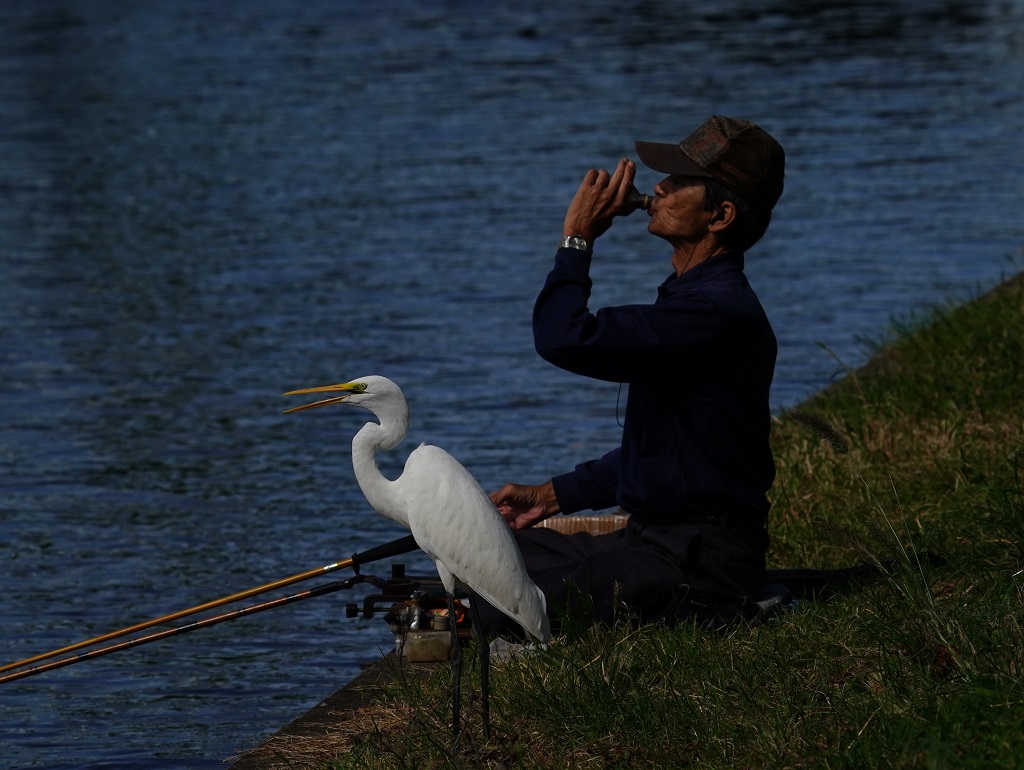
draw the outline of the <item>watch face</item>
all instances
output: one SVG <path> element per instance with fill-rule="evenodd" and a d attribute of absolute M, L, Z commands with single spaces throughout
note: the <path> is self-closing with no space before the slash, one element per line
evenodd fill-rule
<path fill-rule="evenodd" d="M 564 248 L 570 248 L 583 251 L 587 251 L 589 247 L 585 239 L 578 236 L 566 236 L 563 241 L 562 246 Z"/>

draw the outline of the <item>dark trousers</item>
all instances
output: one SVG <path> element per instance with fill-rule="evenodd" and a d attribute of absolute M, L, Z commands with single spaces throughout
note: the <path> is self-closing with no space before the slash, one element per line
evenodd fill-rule
<path fill-rule="evenodd" d="M 745 606 L 748 597 L 757 593 L 764 580 L 768 539 L 763 521 L 734 522 L 723 516 L 711 516 L 679 524 L 649 523 L 631 516 L 625 528 L 612 533 L 594 536 L 584 532 L 566 535 L 547 528 L 534 528 L 515 532 L 530 575 L 547 597 L 548 613 L 556 627 L 562 615 L 589 617 L 609 625 L 624 617 L 645 622 L 662 620 L 672 623 L 689 617 L 712 623 Z M 521 635 L 522 630 L 502 613 L 477 597 L 473 597 L 479 604 L 485 633 Z"/>

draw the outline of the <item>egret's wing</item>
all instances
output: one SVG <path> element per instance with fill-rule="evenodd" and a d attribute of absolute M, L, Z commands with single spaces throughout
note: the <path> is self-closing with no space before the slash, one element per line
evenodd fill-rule
<path fill-rule="evenodd" d="M 542 642 L 548 642 L 550 633 L 543 594 L 527 573 L 524 561 L 510 529 L 478 482 L 461 464 L 445 451 L 425 444 L 417 449 L 409 456 L 401 481 L 407 500 L 411 530 L 418 544 L 457 579 L 521 625 Z"/>

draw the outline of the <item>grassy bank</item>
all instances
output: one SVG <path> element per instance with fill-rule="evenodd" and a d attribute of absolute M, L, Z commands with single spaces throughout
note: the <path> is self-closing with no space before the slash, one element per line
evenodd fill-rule
<path fill-rule="evenodd" d="M 426 682 L 398 683 L 356 731 L 320 748 L 330 753 L 290 758 L 292 767 L 341 768 L 484 767 L 545 768 L 665 767 L 738 768 L 1004 768 L 1024 766 L 1024 408 L 1024 373 L 1024 280 L 1014 279 L 979 300 L 904 325 L 866 368 L 850 374 L 794 412 L 779 414 L 773 439 L 778 468 L 773 507 L 771 566 L 833 567 L 895 557 L 897 566 L 874 583 L 810 602 L 763 625 L 714 634 L 690 628 L 582 628 L 561 638 L 542 656 L 496 664 L 492 677 L 493 739 L 483 741 L 471 702 L 461 753 L 448 753 L 448 670 L 442 665 Z M 925 551 L 943 555 L 945 563 L 931 566 L 917 558 Z"/>

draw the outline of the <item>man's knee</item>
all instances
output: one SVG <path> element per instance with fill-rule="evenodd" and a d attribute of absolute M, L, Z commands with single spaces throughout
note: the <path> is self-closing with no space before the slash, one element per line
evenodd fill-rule
<path fill-rule="evenodd" d="M 679 581 L 681 575 L 643 554 L 631 554 L 625 553 L 602 555 L 586 559 L 568 580 L 580 593 L 591 598 L 594 612 L 599 620 L 610 624 L 623 615 L 646 615 L 670 599 L 667 594 Z"/>

